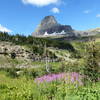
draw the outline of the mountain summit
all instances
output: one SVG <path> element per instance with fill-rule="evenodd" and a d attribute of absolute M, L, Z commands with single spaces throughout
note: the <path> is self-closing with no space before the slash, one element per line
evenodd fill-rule
<path fill-rule="evenodd" d="M 46 29 L 47 29 L 54 26 L 58 25 L 58 23 L 55 18 L 54 16 L 46 16 L 41 22 L 40 27 Z"/>
<path fill-rule="evenodd" d="M 54 35 L 63 34 L 69 34 L 70 32 L 70 35 L 74 35 L 72 33 L 73 30 L 71 26 L 69 25 L 62 25 L 58 23 L 54 16 L 46 16 L 41 22 L 38 26 L 36 30 L 34 30 L 36 31 L 31 34 L 34 36 L 38 36 L 42 35 L 40 36 L 47 35 L 51 35 L 54 34 L 52 35 L 56 34 Z"/>

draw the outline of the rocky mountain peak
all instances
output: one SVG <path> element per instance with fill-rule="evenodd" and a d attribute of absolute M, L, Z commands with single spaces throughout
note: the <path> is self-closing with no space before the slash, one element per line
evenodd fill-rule
<path fill-rule="evenodd" d="M 71 26 L 67 25 L 62 25 L 58 23 L 54 16 L 48 16 L 44 17 L 44 18 L 38 26 L 36 30 L 34 30 L 36 31 L 31 34 L 34 36 L 38 36 L 42 35 L 43 36 L 47 31 L 48 34 L 57 33 L 65 32 L 66 33 L 72 32 L 72 30 Z"/>
<path fill-rule="evenodd" d="M 51 26 L 57 25 L 58 23 L 55 18 L 54 16 L 47 16 L 41 21 L 41 25 L 46 27 L 46 26 L 50 25 Z"/>

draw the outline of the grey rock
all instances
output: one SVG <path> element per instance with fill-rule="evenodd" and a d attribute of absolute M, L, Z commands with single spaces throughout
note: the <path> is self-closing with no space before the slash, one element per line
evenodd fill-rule
<path fill-rule="evenodd" d="M 60 33 L 63 31 L 66 33 L 64 34 L 69 34 L 69 32 L 72 36 L 73 34 L 73 30 L 71 26 L 69 25 L 62 25 L 57 22 L 54 16 L 46 16 L 41 22 L 40 24 L 35 31 L 35 32 L 32 33 L 33 37 L 34 36 L 44 35 L 46 31 L 48 34 L 57 33 L 55 34 Z"/>

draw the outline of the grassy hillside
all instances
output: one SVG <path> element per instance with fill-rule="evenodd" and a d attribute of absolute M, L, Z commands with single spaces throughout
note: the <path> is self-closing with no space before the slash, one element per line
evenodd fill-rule
<path fill-rule="evenodd" d="M 69 41 L 67 40 L 60 40 L 56 38 L 37 38 L 29 36 L 28 37 L 17 35 L 13 36 L 6 33 L 0 33 L 0 100 L 99 100 L 100 98 L 100 45 L 100 37 L 98 36 L 93 37 L 89 39 L 91 37 L 81 37 L 74 40 L 73 39 Z M 16 58 L 11 56 L 15 56 L 16 53 Z M 35 61 L 34 58 L 38 58 Z M 50 60 L 54 60 L 55 61 L 50 61 Z"/>

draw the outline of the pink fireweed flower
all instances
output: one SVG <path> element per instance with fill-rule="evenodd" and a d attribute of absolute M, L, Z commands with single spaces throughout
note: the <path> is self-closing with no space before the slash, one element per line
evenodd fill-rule
<path fill-rule="evenodd" d="M 74 72 L 70 72 L 72 73 L 65 73 L 53 74 L 45 75 L 39 78 L 37 78 L 36 77 L 35 82 L 41 83 L 46 82 L 59 81 L 65 80 L 67 84 L 68 83 L 78 83 L 79 85 L 83 85 L 82 79 L 82 75 L 79 75 L 81 74 Z"/>

